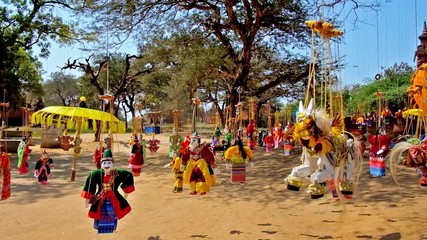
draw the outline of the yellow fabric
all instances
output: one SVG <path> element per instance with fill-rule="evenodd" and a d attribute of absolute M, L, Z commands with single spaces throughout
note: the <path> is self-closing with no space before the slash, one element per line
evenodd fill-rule
<path fill-rule="evenodd" d="M 172 166 L 174 171 L 178 171 L 180 170 L 180 166 L 182 161 L 180 157 L 176 157 L 174 161 L 173 162 L 173 166 Z"/>
<path fill-rule="evenodd" d="M 54 118 L 57 123 L 57 126 L 60 126 L 62 121 L 63 120 L 67 119 L 67 128 L 73 128 L 75 123 L 81 119 L 83 122 L 82 126 L 87 128 L 89 119 L 101 121 L 104 129 L 108 126 L 112 132 L 121 133 L 125 133 L 125 124 L 118 119 L 113 115 L 109 113 L 93 109 L 76 107 L 62 106 L 50 106 L 42 109 L 32 114 L 31 123 L 34 124 L 40 124 L 53 125 Z M 92 125 L 96 128 L 96 123 Z"/>
<path fill-rule="evenodd" d="M 184 183 L 189 184 L 190 182 L 191 175 L 193 170 L 196 166 L 200 169 L 205 179 L 205 181 L 208 186 L 212 186 L 213 182 L 212 181 L 212 177 L 209 171 L 208 165 L 204 159 L 200 159 L 196 161 L 194 159 L 190 159 L 187 163 L 187 165 L 183 175 L 184 181 Z"/>
<path fill-rule="evenodd" d="M 240 163 L 245 161 L 246 160 L 253 158 L 253 152 L 249 147 L 245 146 L 244 147 L 244 151 L 246 152 L 247 158 L 245 159 L 243 159 L 239 150 L 239 147 L 237 146 L 233 146 L 229 148 L 225 151 L 224 158 L 225 160 L 229 160 L 235 163 Z"/>

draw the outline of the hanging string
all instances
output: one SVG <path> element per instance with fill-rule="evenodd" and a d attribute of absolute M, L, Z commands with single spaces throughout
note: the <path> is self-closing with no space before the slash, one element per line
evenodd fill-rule
<path fill-rule="evenodd" d="M 379 35 L 379 28 L 378 13 L 376 15 L 376 33 L 377 37 L 376 35 L 377 45 L 377 73 L 381 72 L 380 71 L 380 55 L 379 48 L 380 44 Z"/>
<path fill-rule="evenodd" d="M 418 39 L 417 32 L 418 28 L 417 30 L 418 25 L 417 16 L 417 0 L 414 0 L 414 7 L 415 23 L 415 46 L 417 49 Z"/>

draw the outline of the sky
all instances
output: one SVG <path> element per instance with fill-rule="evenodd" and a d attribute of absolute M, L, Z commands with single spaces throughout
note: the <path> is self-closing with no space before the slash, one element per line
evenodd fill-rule
<path fill-rule="evenodd" d="M 365 21 L 366 24 L 360 22 L 356 28 L 349 21 L 344 28 L 344 43 L 338 46 L 339 55 L 345 58 L 346 67 L 341 73 L 341 80 L 344 85 L 356 83 L 365 84 L 367 78 L 372 80 L 377 73 L 382 73 L 382 68 L 387 68 L 392 67 L 395 63 L 399 64 L 403 62 L 407 63 L 415 68 L 414 55 L 417 46 L 420 44 L 418 37 L 422 32 L 423 28 L 423 22 L 427 20 L 427 0 L 393 0 L 385 5 L 377 15 L 373 12 L 359 14 L 359 19 Z"/>
<path fill-rule="evenodd" d="M 376 74 L 382 72 L 382 68 L 388 68 L 397 63 L 399 64 L 403 62 L 407 63 L 411 66 L 416 66 L 413 59 L 416 48 L 419 43 L 418 36 L 422 33 L 423 27 L 423 22 L 427 20 L 427 0 L 393 0 L 389 3 L 383 0 L 385 6 L 377 13 L 370 11 L 364 11 L 358 12 L 358 19 L 364 22 L 358 22 L 356 27 L 351 20 L 347 21 L 341 29 L 344 33 L 343 42 L 337 45 L 333 44 L 332 46 L 335 56 L 339 56 L 344 58 L 345 68 L 339 73 L 342 84 L 346 85 L 358 83 L 361 84 L 366 84 L 368 79 L 373 79 Z M 58 66 L 64 66 L 69 58 L 73 59 L 89 56 L 75 47 L 62 48 L 52 43 L 51 54 L 49 58 L 41 60 L 45 74 L 43 75 L 45 79 L 49 78 L 50 73 L 59 71 Z M 136 46 L 130 42 L 126 42 L 119 51 L 130 53 L 137 53 Z M 81 75 L 78 71 L 67 71 L 67 74 Z"/>

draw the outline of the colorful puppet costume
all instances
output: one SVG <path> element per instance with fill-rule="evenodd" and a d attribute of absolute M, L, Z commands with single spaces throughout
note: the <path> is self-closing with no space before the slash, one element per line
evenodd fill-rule
<path fill-rule="evenodd" d="M 283 132 L 284 150 L 284 154 L 285 156 L 289 156 L 292 155 L 293 145 L 293 141 L 291 133 L 292 132 L 293 124 L 289 123 L 285 128 L 284 132 Z"/>
<path fill-rule="evenodd" d="M 42 155 L 38 161 L 36 163 L 34 174 L 34 175 L 38 180 L 39 184 L 43 185 L 47 185 L 48 181 L 48 177 L 49 178 L 51 174 L 51 170 L 54 166 L 53 164 L 53 160 L 50 158 L 49 157 L 45 150 L 42 154 Z"/>
<path fill-rule="evenodd" d="M 190 194 L 193 195 L 200 193 L 200 195 L 204 195 L 211 190 L 209 188 L 215 184 L 215 178 L 213 170 L 216 166 L 213 152 L 204 144 L 200 144 L 200 138 L 196 133 L 191 136 L 190 144 L 188 148 L 186 149 L 182 155 L 182 163 L 186 166 L 184 171 L 183 176 L 184 183 L 189 184 L 190 188 Z"/>
<path fill-rule="evenodd" d="M 173 133 L 170 137 L 169 135 L 169 157 L 174 158 L 174 153 L 179 150 L 180 146 L 180 144 L 183 140 L 182 135 L 181 137 L 175 129 L 173 129 Z"/>
<path fill-rule="evenodd" d="M 147 141 L 148 145 L 148 148 L 150 152 L 157 152 L 158 148 L 159 148 L 160 140 L 156 139 L 153 133 L 153 137 Z"/>
<path fill-rule="evenodd" d="M 4 146 L 1 146 L 0 149 L 1 153 L 0 158 L 0 180 L 1 196 L 0 200 L 4 200 L 8 199 L 11 195 L 11 176 L 10 169 L 11 171 L 10 164 L 10 159 L 8 155 Z"/>
<path fill-rule="evenodd" d="M 247 146 L 251 148 L 252 149 L 254 149 L 256 144 L 255 141 L 255 133 L 256 129 L 254 120 L 251 119 L 248 125 L 246 130 L 247 140 Z"/>
<path fill-rule="evenodd" d="M 30 154 L 32 150 L 29 147 L 29 138 L 25 137 L 21 140 L 21 141 L 18 147 L 17 152 L 18 158 L 18 162 L 17 166 L 18 168 L 19 174 L 26 174 L 29 172 L 28 167 L 28 162 L 30 159 L 29 153 Z"/>
<path fill-rule="evenodd" d="M 171 168 L 172 166 L 172 171 L 174 175 L 174 180 L 175 178 L 173 192 L 176 193 L 181 193 L 183 190 L 183 175 L 185 167 L 182 162 L 181 156 L 184 156 L 188 150 L 190 142 L 190 137 L 188 136 L 185 141 L 184 141 L 180 143 L 179 156 L 175 157 L 170 164 Z"/>
<path fill-rule="evenodd" d="M 279 148 L 279 146 L 282 140 L 283 131 L 280 123 L 279 126 L 276 126 L 273 131 L 274 144 L 274 148 Z"/>
<path fill-rule="evenodd" d="M 267 152 L 272 152 L 272 151 L 274 144 L 274 139 L 271 132 L 269 132 L 267 136 L 266 135 L 263 141 L 266 151 Z"/>
<path fill-rule="evenodd" d="M 135 135 L 134 143 L 132 146 L 131 155 L 129 159 L 129 163 L 128 168 L 130 168 L 132 169 L 132 173 L 135 177 L 140 176 L 141 171 L 144 166 L 144 160 L 143 147 L 139 142 L 138 138 Z"/>
<path fill-rule="evenodd" d="M 251 161 L 251 160 L 253 156 L 253 151 L 247 146 L 243 146 L 243 144 L 240 139 L 241 138 L 239 138 L 235 140 L 234 146 L 230 147 L 225 153 L 224 156 L 224 160 L 227 162 L 231 162 L 231 172 L 230 181 L 233 183 L 241 183 L 246 182 L 246 161 Z"/>
<path fill-rule="evenodd" d="M 92 159 L 93 164 L 96 166 L 96 169 L 100 169 L 101 167 L 101 161 L 103 154 L 106 148 L 101 144 L 100 146 L 95 149 Z"/>
<path fill-rule="evenodd" d="M 369 161 L 370 169 L 370 173 L 372 177 L 381 177 L 386 175 L 385 164 L 385 158 L 388 154 L 391 141 L 389 137 L 385 135 L 385 132 L 380 129 L 377 133 L 377 134 L 372 136 L 369 138 L 369 142 L 371 146 L 370 149 L 370 156 Z"/>
<path fill-rule="evenodd" d="M 390 169 L 392 177 L 395 178 L 395 171 L 397 170 L 394 164 L 401 163 L 405 166 L 415 168 L 417 173 L 419 177 L 419 182 L 420 186 L 427 187 L 427 154 L 426 143 L 416 138 L 412 138 L 398 143 L 394 146 L 390 152 L 389 161 L 390 165 Z"/>
<path fill-rule="evenodd" d="M 131 210 L 131 208 L 125 197 L 124 197 L 119 193 L 118 188 L 121 187 L 126 196 L 128 194 L 134 191 L 134 181 L 132 173 L 126 170 L 111 169 L 113 165 L 113 160 L 111 150 L 107 149 L 104 153 L 103 159 L 101 161 L 101 169 L 94 170 L 88 177 L 85 183 L 81 196 L 86 199 L 91 206 L 88 215 L 89 217 L 94 219 L 94 228 L 98 230 L 98 233 L 112 233 L 117 227 L 117 221 L 127 215 Z"/>
<path fill-rule="evenodd" d="M 326 186 L 333 180 L 339 189 L 341 194 L 350 195 L 353 193 L 353 169 L 356 169 L 361 164 L 362 156 L 360 150 L 360 145 L 358 141 L 354 141 L 354 135 L 347 133 L 343 133 L 344 126 L 344 122 L 342 117 L 338 115 L 331 119 L 325 112 L 319 110 L 315 111 L 313 108 L 313 98 L 306 109 L 300 101 L 298 119 L 294 126 L 292 135 L 295 141 L 303 146 L 303 152 L 301 158 L 302 164 L 293 168 L 291 173 L 285 180 L 288 189 L 298 191 L 303 184 L 305 178 L 309 177 L 311 184 L 309 184 L 308 189 L 312 199 L 323 197 L 326 191 Z"/>

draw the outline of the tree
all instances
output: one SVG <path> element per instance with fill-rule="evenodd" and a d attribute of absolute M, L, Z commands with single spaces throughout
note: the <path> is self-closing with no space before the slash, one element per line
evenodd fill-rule
<path fill-rule="evenodd" d="M 414 71 L 415 70 L 406 63 L 399 64 L 394 64 L 392 67 L 384 69 L 383 77 L 379 80 L 371 80 L 371 83 L 365 85 L 347 86 L 344 96 L 346 100 L 346 104 L 345 109 L 347 109 L 347 114 L 355 113 L 359 110 L 364 110 L 367 112 L 376 112 L 378 109 L 378 99 L 375 94 L 377 92 L 382 92 L 388 105 L 387 107 L 394 112 L 407 106 L 408 105 L 407 98 L 407 89 L 410 85 L 410 80 Z M 357 109 L 361 106 L 366 109 Z"/>
<path fill-rule="evenodd" d="M 222 78 L 229 94 L 232 108 L 237 103 L 238 99 L 237 87 L 245 89 L 245 95 L 250 94 L 249 83 L 254 52 L 262 47 L 276 48 L 283 54 L 288 53 L 291 48 L 300 47 L 306 43 L 308 31 L 303 22 L 307 17 L 307 13 L 303 6 L 296 2 L 283 0 L 271 2 L 267 1 L 227 1 L 223 2 L 213 1 L 187 1 L 155 1 L 130 1 L 118 3 L 107 3 L 100 1 L 92 2 L 86 6 L 96 13 L 99 21 L 104 16 L 104 21 L 113 22 L 116 30 L 130 29 L 143 31 L 145 37 L 148 31 L 158 33 L 154 27 L 160 25 L 164 28 L 169 23 L 166 34 L 188 29 L 193 32 L 204 33 L 203 37 L 197 34 L 196 38 L 215 40 L 224 48 L 225 52 L 223 59 L 228 61 L 231 65 L 224 65 L 216 71 Z M 286 79 L 291 79 L 284 75 L 274 79 L 275 83 L 267 85 L 273 88 Z M 293 79 L 293 81 L 300 81 L 301 79 Z M 306 72 L 303 68 L 301 72 Z M 144 23 L 143 27 L 140 23 Z"/>
<path fill-rule="evenodd" d="M 135 84 L 142 75 L 151 73 L 154 66 L 150 65 L 151 64 L 136 65 L 135 62 L 142 59 L 142 56 L 126 54 L 116 53 L 108 57 L 104 55 L 92 55 L 85 59 L 84 62 L 77 59 L 73 60 L 68 60 L 67 64 L 60 69 L 78 69 L 84 71 L 84 76 L 83 80 L 90 83 L 96 90 L 100 97 L 107 94 L 113 96 L 115 100 L 119 101 L 120 97 L 127 92 L 127 89 L 133 84 Z M 114 113 L 116 116 L 118 112 L 118 108 L 114 108 Z M 107 111 L 109 110 L 109 103 L 104 109 Z"/>
<path fill-rule="evenodd" d="M 72 75 L 67 75 L 62 72 L 56 72 L 51 74 L 51 78 L 43 84 L 44 93 L 45 97 L 45 103 L 48 105 L 57 105 L 68 106 L 75 105 L 78 101 L 78 97 L 80 93 L 80 86 L 77 85 L 77 78 Z"/>
<path fill-rule="evenodd" d="M 31 92 L 41 96 L 42 92 L 40 81 L 41 81 L 41 65 L 37 58 L 32 54 L 36 45 L 40 50 L 40 56 L 45 57 L 49 55 L 49 48 L 50 44 L 49 39 L 63 43 L 67 43 L 73 39 L 77 39 L 72 24 L 68 25 L 63 23 L 62 18 L 54 14 L 53 7 L 70 7 L 63 1 L 55 1 L 35 0 L 31 1 L 5 0 L 0 7 L 0 77 L 2 80 L 0 87 L 1 92 L 7 87 L 7 97 L 6 101 L 10 101 L 15 106 L 22 106 L 23 101 L 21 95 L 24 92 Z"/>

